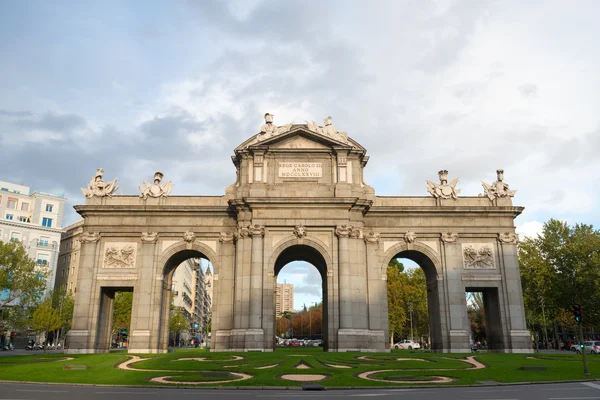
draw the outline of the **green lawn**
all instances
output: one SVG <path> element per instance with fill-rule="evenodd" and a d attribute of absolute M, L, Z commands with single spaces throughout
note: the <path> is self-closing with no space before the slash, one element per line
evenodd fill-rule
<path fill-rule="evenodd" d="M 234 372 L 252 375 L 251 379 L 238 382 L 219 383 L 218 386 L 299 386 L 304 383 L 283 380 L 278 377 L 287 374 L 320 374 L 328 377 L 319 384 L 330 387 L 355 386 L 393 386 L 404 385 L 403 381 L 422 381 L 424 386 L 434 376 L 448 377 L 455 380 L 447 385 L 466 384 L 477 384 L 481 381 L 511 382 L 573 380 L 588 379 L 583 374 L 582 357 L 569 353 L 553 355 L 530 355 L 482 353 L 478 354 L 443 354 L 396 350 L 389 353 L 326 353 L 318 348 L 285 348 L 272 353 L 210 353 L 200 349 L 182 349 L 166 354 L 141 356 L 149 359 L 130 366 L 143 371 L 121 371 L 115 367 L 130 357 L 124 353 L 85 355 L 70 355 L 74 360 L 64 360 L 65 356 L 57 354 L 37 354 L 9 357 L 0 357 L 0 379 L 14 381 L 132 385 L 158 385 L 149 380 L 154 377 L 169 376 L 171 381 L 205 382 L 237 379 L 222 372 Z M 587 356 L 592 379 L 600 376 L 600 356 Z M 486 365 L 484 369 L 477 369 L 460 359 L 475 355 L 476 360 Z M 371 374 L 373 378 L 387 380 L 383 382 L 362 379 L 357 376 L 368 371 L 387 371 Z M 546 371 L 534 371 L 520 370 L 524 366 L 545 366 Z M 86 370 L 63 370 L 65 365 L 86 365 Z M 178 361 L 183 358 L 202 358 L 206 361 Z M 310 367 L 305 369 L 295 368 L 300 364 Z M 411 360 L 397 360 L 397 358 L 410 358 Z M 244 357 L 240 360 L 235 360 L 235 356 Z"/>

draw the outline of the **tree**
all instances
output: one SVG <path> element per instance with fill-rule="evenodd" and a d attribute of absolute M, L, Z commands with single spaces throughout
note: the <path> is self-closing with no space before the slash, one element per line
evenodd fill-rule
<path fill-rule="evenodd" d="M 33 314 L 31 325 L 34 330 L 38 333 L 44 333 L 48 336 L 48 333 L 57 329 L 62 325 L 62 321 L 58 311 L 52 307 L 52 303 L 50 298 L 48 298 L 37 307 Z M 47 346 L 44 346 L 44 353 L 46 350 Z"/>
<path fill-rule="evenodd" d="M 542 320 L 541 297 L 543 298 L 547 321 L 560 321 L 563 328 L 570 328 L 566 320 L 572 304 L 577 303 L 581 305 L 584 324 L 593 325 L 600 323 L 600 272 L 600 231 L 594 230 L 591 225 L 579 224 L 571 226 L 564 222 L 552 219 L 545 223 L 541 233 L 535 238 L 527 238 L 519 244 L 519 260 L 527 322 L 531 331 L 540 330 Z"/>
<path fill-rule="evenodd" d="M 21 242 L 4 242 L 0 240 L 0 294 L 0 311 L 0 331 L 4 332 L 11 328 L 25 328 L 30 315 L 31 307 L 35 306 L 42 298 L 46 283 L 46 273 L 37 268 L 34 260 L 29 257 Z"/>
<path fill-rule="evenodd" d="M 123 330 L 129 330 L 130 327 L 133 297 L 133 292 L 116 292 L 114 302 L 113 308 L 112 329 L 112 336 L 116 335 Z"/>
<path fill-rule="evenodd" d="M 407 278 L 405 274 L 401 273 L 397 265 L 388 265 L 387 270 L 387 285 L 388 307 L 388 320 L 390 339 L 390 346 L 392 346 L 394 342 L 394 334 L 401 332 L 406 322 L 407 318 L 406 310 L 402 295 L 406 288 Z"/>
<path fill-rule="evenodd" d="M 482 341 L 486 339 L 486 327 L 485 312 L 482 292 L 469 292 L 467 300 L 467 310 L 471 325 L 471 330 L 473 341 Z"/>
<path fill-rule="evenodd" d="M 180 333 L 188 328 L 188 321 L 183 312 L 180 308 L 176 308 L 175 312 L 171 317 L 169 321 L 169 332 L 175 335 L 177 340 Z"/>
<path fill-rule="evenodd" d="M 67 293 L 66 289 L 62 288 L 57 291 L 53 291 L 51 294 L 53 308 L 57 310 L 59 314 L 61 320 L 60 333 L 57 338 L 59 338 L 65 334 L 70 330 L 73 315 L 74 305 L 74 301 L 73 294 L 70 292 Z"/>

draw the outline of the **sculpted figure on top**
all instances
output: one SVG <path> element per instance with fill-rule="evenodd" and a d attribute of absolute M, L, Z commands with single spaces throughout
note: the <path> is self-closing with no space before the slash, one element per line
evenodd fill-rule
<path fill-rule="evenodd" d="M 95 175 L 88 184 L 86 189 L 81 189 L 83 194 L 87 198 L 91 198 L 95 196 L 100 197 L 111 197 L 115 193 L 118 188 L 116 184 L 117 178 L 116 178 L 109 182 L 102 181 L 103 174 L 104 172 L 103 168 L 98 168 Z"/>
<path fill-rule="evenodd" d="M 138 185 L 138 187 L 141 192 L 140 197 L 144 199 L 151 197 L 157 198 L 160 197 L 167 197 L 170 193 L 172 189 L 173 185 L 171 181 L 169 181 L 162 183 L 161 182 L 164 175 L 160 172 L 156 172 L 154 176 L 154 182 L 155 183 L 151 184 L 145 180 L 142 182 L 147 186 L 144 188 Z"/>
<path fill-rule="evenodd" d="M 497 181 L 489 185 L 484 182 L 482 184 L 486 196 L 492 201 L 496 198 L 513 197 L 517 190 L 510 190 L 509 185 L 503 182 L 504 172 L 502 169 L 497 169 Z"/>
<path fill-rule="evenodd" d="M 286 132 L 290 130 L 293 123 L 290 123 L 279 127 L 273 124 L 273 119 L 274 115 L 269 113 L 264 114 L 265 123 L 260 127 L 260 132 L 257 138 L 259 142 L 260 141 L 264 140 L 273 136 Z"/>
<path fill-rule="evenodd" d="M 428 191 L 433 197 L 447 199 L 452 198 L 456 201 L 458 193 L 462 190 L 454 188 L 458 182 L 459 178 L 454 179 L 449 185 L 448 182 L 448 170 L 442 170 L 437 173 L 440 180 L 440 184 L 435 183 L 427 180 Z"/>
<path fill-rule="evenodd" d="M 347 134 L 344 132 L 338 132 L 334 125 L 332 123 L 332 117 L 330 116 L 324 119 L 324 126 L 322 127 L 318 126 L 314 121 L 310 122 L 306 121 L 308 129 L 312 131 L 329 137 L 333 139 L 344 143 L 348 142 Z"/>

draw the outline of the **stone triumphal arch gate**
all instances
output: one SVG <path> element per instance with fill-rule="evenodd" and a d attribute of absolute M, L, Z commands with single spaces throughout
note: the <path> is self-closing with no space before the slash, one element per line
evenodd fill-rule
<path fill-rule="evenodd" d="M 387 351 L 389 347 L 386 282 L 386 266 L 393 257 L 412 258 L 426 274 L 431 347 L 446 352 L 468 352 L 470 328 L 465 297 L 466 290 L 483 292 L 487 324 L 488 347 L 505 352 L 530 352 L 530 342 L 524 315 L 513 219 L 524 209 L 512 205 L 512 192 L 504 182 L 501 169 L 496 182 L 484 185 L 485 194 L 478 197 L 458 197 L 457 180 L 448 183 L 447 171 L 439 171 L 440 184 L 427 181 L 428 197 L 378 197 L 362 178 L 368 161 L 365 148 L 334 127 L 329 117 L 322 126 L 314 124 L 276 126 L 268 113 L 260 132 L 237 147 L 232 157 L 238 180 L 226 190 L 225 196 L 170 196 L 171 182 L 164 182 L 158 172 L 153 183 L 144 182 L 140 195 L 115 195 L 117 181 L 103 182 L 101 168 L 84 191 L 87 204 L 74 207 L 84 219 L 73 324 L 67 353 L 105 352 L 109 349 L 113 298 L 116 291 L 134 291 L 129 353 L 155 353 L 167 351 L 169 302 L 173 270 L 189 257 L 206 257 L 214 266 L 214 283 L 211 349 L 215 351 L 274 350 L 276 276 L 284 265 L 297 259 L 312 263 L 322 276 L 324 309 L 323 331 L 327 351 Z"/>

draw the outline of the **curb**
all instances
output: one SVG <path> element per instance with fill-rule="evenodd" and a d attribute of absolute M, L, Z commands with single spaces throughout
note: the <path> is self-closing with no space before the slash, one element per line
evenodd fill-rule
<path fill-rule="evenodd" d="M 100 384 L 72 383 L 42 382 L 0 380 L 0 383 L 21 384 L 46 385 L 79 386 L 106 387 L 126 388 L 167 389 L 211 390 L 278 390 L 303 391 L 302 386 L 194 386 L 164 385 L 122 385 Z M 334 387 L 324 387 L 324 391 L 337 390 L 386 390 L 409 389 L 453 388 L 493 387 L 502 386 L 545 385 L 565 383 L 576 383 L 600 381 L 600 377 L 591 379 L 570 380 L 562 381 L 536 381 L 524 382 L 502 383 L 476 384 L 466 385 L 428 385 L 380 386 L 356 386 Z"/>

